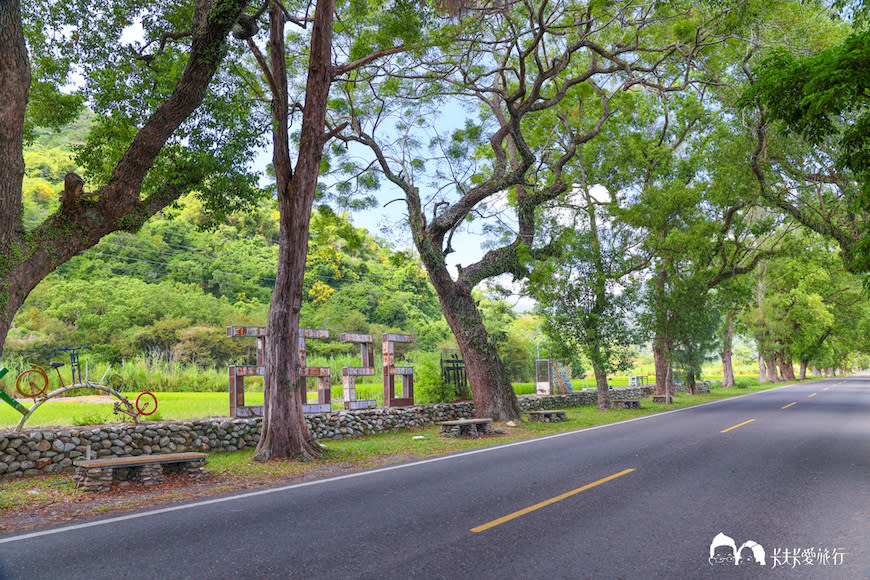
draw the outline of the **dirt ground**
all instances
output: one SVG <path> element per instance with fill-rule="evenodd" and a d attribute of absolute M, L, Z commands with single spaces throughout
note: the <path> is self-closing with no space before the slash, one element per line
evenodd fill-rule
<path fill-rule="evenodd" d="M 167 475 L 162 483 L 146 488 L 141 483 L 115 482 L 109 492 L 70 492 L 73 485 L 71 472 L 68 479 L 51 484 L 48 492 L 42 484 L 35 493 L 49 498 L 24 505 L 0 509 L 0 534 L 29 531 L 142 509 L 149 509 L 196 499 L 267 487 L 285 485 L 340 475 L 360 470 L 356 467 L 327 464 L 316 466 L 302 474 L 270 477 L 237 477 L 221 474 L 209 473 L 200 480 L 192 480 L 183 474 Z M 37 486 L 38 477 L 33 479 L 35 489 Z"/>

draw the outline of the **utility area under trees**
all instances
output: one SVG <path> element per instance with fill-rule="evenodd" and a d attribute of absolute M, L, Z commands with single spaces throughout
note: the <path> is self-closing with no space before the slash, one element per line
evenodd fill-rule
<path fill-rule="evenodd" d="M 409 3 L 200 0 L 144 4 L 125 0 L 57 2 L 7 0 L 0 7 L 0 356 L 40 360 L 67 340 L 94 344 L 96 358 L 115 363 L 140 357 L 219 367 L 251 355 L 224 335 L 224 325 L 268 325 L 264 429 L 256 457 L 318 458 L 319 448 L 304 426 L 297 346 L 300 326 L 361 333 L 403 332 L 415 335 L 413 359 L 434 401 L 456 396 L 437 376 L 438 353 L 456 349 L 466 365 L 476 415 L 497 420 L 520 419 L 513 383 L 531 381 L 535 357 L 574 361 L 575 373 L 594 376 L 599 408 L 610 408 L 608 377 L 636 366 L 640 350 L 650 351 L 657 394 L 669 392 L 678 378 L 692 393 L 705 362 L 721 358 L 723 385 L 733 385 L 736 343 L 752 344 L 761 381 L 870 366 L 867 223 L 867 10 L 862 2 L 746 1 Z M 355 211 L 376 208 L 391 216 L 398 206 L 391 244 L 354 225 Z M 518 292 L 535 300 L 533 312 L 518 313 L 507 299 Z M 346 345 L 311 346 L 322 357 L 350 355 Z M 250 161 L 266 149 L 271 160 L 266 172 Z"/>

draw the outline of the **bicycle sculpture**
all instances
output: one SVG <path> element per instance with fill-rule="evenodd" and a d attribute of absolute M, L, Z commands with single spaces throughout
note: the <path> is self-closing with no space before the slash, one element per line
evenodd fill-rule
<path fill-rule="evenodd" d="M 45 367 L 31 363 L 31 368 L 20 373 L 16 380 L 15 389 L 22 397 L 33 399 L 33 404 L 29 409 L 0 390 L 0 397 L 23 415 L 16 427 L 16 431 L 21 431 L 24 424 L 30 417 L 44 402 L 77 389 L 93 389 L 105 392 L 119 399 L 114 405 L 113 414 L 122 413 L 132 418 L 134 422 L 139 423 L 139 417 L 152 415 L 157 410 L 157 401 L 155 395 L 147 391 L 140 392 L 133 403 L 122 393 L 123 379 L 117 374 L 110 374 L 111 366 L 107 368 L 99 382 L 89 380 L 87 362 L 83 379 L 78 352 L 91 347 L 78 347 L 66 347 L 57 349 L 69 353 L 72 384 L 66 385 L 59 370 L 66 363 L 52 362 L 48 365 L 56 371 L 61 387 L 48 393 L 49 377 Z"/>

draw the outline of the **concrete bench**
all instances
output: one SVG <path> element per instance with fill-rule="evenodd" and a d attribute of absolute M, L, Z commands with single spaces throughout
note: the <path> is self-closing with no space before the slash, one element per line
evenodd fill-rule
<path fill-rule="evenodd" d="M 86 491 L 109 491 L 113 481 L 135 481 L 147 486 L 155 485 L 163 480 L 163 474 L 184 473 L 190 477 L 197 478 L 202 476 L 207 454 L 195 452 L 90 459 L 74 460 L 75 471 L 74 478 L 76 488 L 82 488 Z"/>
<path fill-rule="evenodd" d="M 558 410 L 550 409 L 548 410 L 534 410 L 528 412 L 530 422 L 559 422 L 567 420 L 566 411 L 564 410 Z"/>
<path fill-rule="evenodd" d="M 474 418 L 470 419 L 464 419 L 438 422 L 441 428 L 441 435 L 448 437 L 475 437 L 492 433 L 491 422 L 492 418 Z"/>
<path fill-rule="evenodd" d="M 673 400 L 672 401 L 672 396 L 668 394 L 669 395 L 653 395 L 652 399 L 653 403 L 658 404 L 672 404 Z"/>
<path fill-rule="evenodd" d="M 641 405 L 640 400 L 611 400 L 611 409 L 640 409 Z"/>

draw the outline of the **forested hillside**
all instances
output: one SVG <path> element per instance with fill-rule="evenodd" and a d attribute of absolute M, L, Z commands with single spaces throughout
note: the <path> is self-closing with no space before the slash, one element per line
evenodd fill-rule
<path fill-rule="evenodd" d="M 253 212 L 232 215 L 224 224 L 210 224 L 198 197 L 189 195 L 151 220 L 137 233 L 120 232 L 104 238 L 96 247 L 64 264 L 34 290 L 16 318 L 3 355 L 42 362 L 57 357 L 55 350 L 64 345 L 92 345 L 94 359 L 115 363 L 141 357 L 219 367 L 251 359 L 252 341 L 226 338 L 226 325 L 265 325 L 275 276 L 277 217 L 274 201 L 265 196 Z M 302 316 L 303 326 L 329 329 L 334 341 L 308 341 L 310 354 L 328 356 L 355 352 L 353 346 L 338 343 L 338 333 L 347 332 L 380 334 L 384 332 L 412 333 L 416 338 L 415 350 L 431 353 L 455 347 L 434 293 L 418 260 L 410 251 L 394 249 L 323 205 L 313 215 Z M 32 224 L 57 207 L 65 172 L 76 170 L 69 144 L 79 141 L 86 128 L 85 122 L 61 134 L 41 132 L 28 148 L 24 206 Z M 490 326 L 516 379 L 530 381 L 534 352 L 531 322 L 520 318 L 507 305 L 481 298 Z"/>

